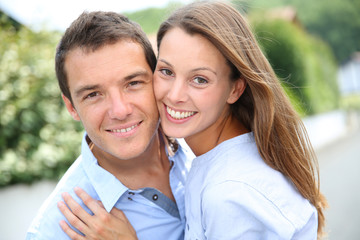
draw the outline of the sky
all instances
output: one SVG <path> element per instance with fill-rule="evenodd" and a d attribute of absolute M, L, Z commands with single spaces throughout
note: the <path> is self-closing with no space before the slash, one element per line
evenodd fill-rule
<path fill-rule="evenodd" d="M 130 12 L 139 10 L 150 7 L 161 7 L 165 6 L 170 2 L 175 0 L 0 0 L 0 9 L 13 18 L 32 29 L 36 30 L 44 28 L 51 30 L 57 30 L 64 31 L 70 24 L 74 20 L 85 10 L 92 11 L 97 10 L 121 12 Z M 175 2 L 181 2 L 185 3 L 192 2 L 189 0 L 179 0 Z"/>

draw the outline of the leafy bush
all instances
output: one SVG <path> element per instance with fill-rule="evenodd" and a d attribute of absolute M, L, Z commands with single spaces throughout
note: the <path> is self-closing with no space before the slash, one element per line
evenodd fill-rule
<path fill-rule="evenodd" d="M 144 31 L 148 34 L 152 34 L 156 33 L 161 23 L 165 20 L 166 20 L 173 10 L 182 5 L 181 3 L 175 2 L 170 2 L 166 7 L 162 8 L 149 8 L 142 10 L 130 13 L 124 13 L 128 18 L 140 24 L 140 25 Z"/>
<path fill-rule="evenodd" d="M 249 9 L 254 12 L 260 9 L 268 9 L 276 7 L 292 6 L 296 8 L 299 20 L 310 34 L 318 36 L 329 44 L 336 58 L 338 63 L 343 63 L 349 60 L 354 52 L 360 51 L 360 1 L 356 0 L 340 0 L 318 1 L 290 0 L 245 0 L 246 4 L 251 6 Z M 236 2 L 244 2 L 244 0 L 232 0 Z"/>
<path fill-rule="evenodd" d="M 54 56 L 56 43 L 60 38 L 59 33 L 49 32 L 40 32 L 34 33 L 25 28 L 16 29 L 10 26 L 2 28 L 0 35 L 0 107 L 1 111 L 0 118 L 0 186 L 21 182 L 31 182 L 40 178 L 58 179 L 79 154 L 82 127 L 70 118 L 62 102 L 54 70 Z M 3 17 L 1 21 L 7 21 Z"/>
<path fill-rule="evenodd" d="M 266 19 L 257 14 L 251 17 L 255 33 L 256 33 L 258 40 L 276 73 L 281 80 L 285 89 L 294 105 L 297 109 L 300 115 L 305 115 L 319 113 L 331 110 L 338 107 L 339 99 L 339 92 L 336 80 L 337 72 L 336 62 L 330 49 L 324 42 L 309 35 L 298 26 L 285 20 L 277 19 Z"/>
<path fill-rule="evenodd" d="M 341 102 L 341 107 L 346 110 L 349 111 L 353 111 L 360 112 L 360 94 L 350 94 L 352 95 L 347 95 L 342 97 Z"/>

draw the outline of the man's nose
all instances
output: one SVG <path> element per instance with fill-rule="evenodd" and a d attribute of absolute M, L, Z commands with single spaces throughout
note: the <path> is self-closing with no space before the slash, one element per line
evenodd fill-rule
<path fill-rule="evenodd" d="M 117 94 L 113 96 L 110 96 L 109 99 L 109 105 L 108 112 L 111 119 L 115 119 L 122 120 L 126 119 L 127 116 L 131 115 L 133 108 L 132 110 L 132 105 L 129 100 L 124 96 L 121 94 Z"/>

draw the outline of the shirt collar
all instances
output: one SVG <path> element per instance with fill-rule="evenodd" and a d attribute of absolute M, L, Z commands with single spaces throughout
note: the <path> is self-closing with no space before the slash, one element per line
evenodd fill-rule
<path fill-rule="evenodd" d="M 94 188 L 106 210 L 107 210 L 109 213 L 116 203 L 123 194 L 128 191 L 128 188 L 121 183 L 115 176 L 98 165 L 97 159 L 95 157 L 89 147 L 87 133 L 85 132 L 82 143 L 81 152 L 83 160 L 82 163 L 83 168 L 91 184 Z"/>
<path fill-rule="evenodd" d="M 99 166 L 97 160 L 93 154 L 89 146 L 89 142 L 91 141 L 88 137 L 86 131 L 83 137 L 81 149 L 81 154 L 83 159 L 82 164 L 84 170 L 91 184 L 95 190 L 98 195 L 100 200 L 109 213 L 121 196 L 129 190 L 126 186 L 121 183 L 116 177 L 106 170 Z M 176 163 L 175 159 L 177 158 L 179 145 L 176 139 L 172 139 L 170 145 L 165 148 L 167 156 L 169 160 L 172 165 L 172 169 L 176 167 Z"/>

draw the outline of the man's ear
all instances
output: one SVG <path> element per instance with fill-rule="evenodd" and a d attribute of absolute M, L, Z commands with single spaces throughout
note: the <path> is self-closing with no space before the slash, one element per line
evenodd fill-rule
<path fill-rule="evenodd" d="M 243 93 L 246 87 L 246 81 L 242 78 L 240 76 L 240 78 L 236 80 L 236 81 L 231 84 L 233 84 L 232 89 L 228 98 L 227 101 L 228 104 L 232 104 L 236 102 L 240 97 Z"/>
<path fill-rule="evenodd" d="M 74 120 L 79 121 L 80 121 L 80 118 L 77 112 L 72 103 L 67 97 L 62 94 L 62 98 L 68 111 Z"/>

